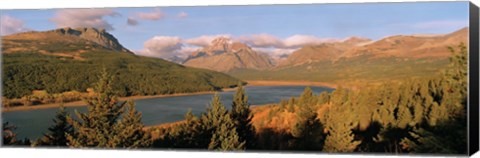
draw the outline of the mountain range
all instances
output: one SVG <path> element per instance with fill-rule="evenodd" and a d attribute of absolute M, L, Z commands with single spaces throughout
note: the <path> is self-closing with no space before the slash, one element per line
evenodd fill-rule
<path fill-rule="evenodd" d="M 246 44 L 237 41 L 233 41 L 228 38 L 220 37 L 212 41 L 210 45 L 193 52 L 183 62 L 179 62 L 179 59 L 175 59 L 176 62 L 189 66 L 229 73 L 245 70 L 266 71 L 273 71 L 300 66 L 313 63 L 333 63 L 342 60 L 353 60 L 367 56 L 371 60 L 390 58 L 415 59 L 426 59 L 428 60 L 448 58 L 451 54 L 447 47 L 457 45 L 461 42 L 466 43 L 468 34 L 468 28 L 463 28 L 452 33 L 435 35 L 399 35 L 387 37 L 376 41 L 367 38 L 359 37 L 351 37 L 341 41 L 327 42 L 315 45 L 307 45 L 300 48 L 277 62 L 266 53 L 257 52 Z"/>

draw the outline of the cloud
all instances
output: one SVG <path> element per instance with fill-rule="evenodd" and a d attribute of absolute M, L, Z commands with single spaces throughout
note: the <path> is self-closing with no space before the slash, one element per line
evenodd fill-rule
<path fill-rule="evenodd" d="M 242 36 L 235 38 L 236 39 L 242 42 L 244 42 L 248 44 L 253 47 L 268 48 L 287 48 L 289 49 L 294 48 L 298 48 L 307 45 L 318 44 L 327 42 L 331 42 L 340 41 L 339 39 L 327 38 L 319 38 L 314 36 L 306 35 L 293 35 L 284 39 L 281 39 L 272 35 L 266 34 L 252 34 L 254 35 Z"/>
<path fill-rule="evenodd" d="M 182 12 L 178 14 L 177 17 L 180 18 L 184 18 L 188 17 L 188 14 L 186 12 Z"/>
<path fill-rule="evenodd" d="M 278 38 L 274 36 L 267 34 L 255 34 L 253 35 L 245 36 L 241 36 L 237 38 L 236 39 L 254 47 L 284 47 L 284 43 Z"/>
<path fill-rule="evenodd" d="M 252 49 L 258 52 L 265 53 L 271 56 L 273 58 L 271 59 L 277 60 L 285 57 L 291 54 L 298 49 L 296 48 L 264 48 L 254 47 Z"/>
<path fill-rule="evenodd" d="M 320 38 L 314 36 L 302 35 L 294 35 L 283 39 L 267 34 L 256 34 L 245 36 L 232 37 L 230 34 L 219 34 L 217 35 L 204 35 L 187 39 L 182 39 L 176 36 L 156 36 L 146 41 L 145 41 L 143 50 L 136 52 L 140 55 L 169 59 L 176 56 L 184 59 L 193 52 L 203 47 L 210 45 L 213 40 L 220 37 L 225 37 L 230 39 L 233 41 L 238 41 L 243 42 L 250 46 L 256 51 L 270 55 L 274 59 L 280 59 L 289 55 L 296 50 L 305 45 L 318 44 L 326 42 L 340 41 L 340 39 Z"/>
<path fill-rule="evenodd" d="M 190 45 L 203 47 L 207 46 L 215 39 L 219 37 L 224 37 L 231 38 L 231 35 L 225 34 L 221 34 L 219 35 L 204 35 L 194 38 L 192 38 L 184 40 L 185 43 Z"/>
<path fill-rule="evenodd" d="M 114 30 L 113 26 L 104 19 L 105 16 L 109 16 L 114 17 L 120 15 L 120 14 L 110 9 L 64 9 L 57 11 L 54 17 L 49 20 L 54 22 L 57 27 L 87 27 L 102 28 L 108 30 Z"/>
<path fill-rule="evenodd" d="M 135 26 L 139 24 L 139 23 L 136 19 L 132 18 L 129 17 L 127 20 L 127 24 L 131 26 Z"/>
<path fill-rule="evenodd" d="M 159 20 L 165 17 L 165 14 L 164 13 L 159 10 L 161 9 L 156 8 L 154 11 L 150 12 L 138 12 L 135 14 L 137 18 L 144 20 L 153 20 L 151 21 Z"/>
<path fill-rule="evenodd" d="M 0 28 L 0 35 L 7 35 L 16 33 L 21 32 L 29 31 L 32 29 L 27 28 L 24 23 L 23 21 L 7 15 L 3 15 L 2 17 L 1 15 Z"/>
<path fill-rule="evenodd" d="M 144 49 L 136 52 L 136 54 L 145 56 L 156 57 L 164 58 L 165 59 L 170 58 L 174 56 L 181 50 L 183 45 L 180 37 L 172 36 L 156 36 L 144 42 Z"/>
<path fill-rule="evenodd" d="M 314 36 L 306 35 L 294 35 L 289 37 L 284 40 L 284 45 L 288 48 L 292 48 L 299 47 L 307 45 L 322 44 L 320 43 L 333 42 L 338 41 L 337 39 L 327 38 L 319 38 Z"/>

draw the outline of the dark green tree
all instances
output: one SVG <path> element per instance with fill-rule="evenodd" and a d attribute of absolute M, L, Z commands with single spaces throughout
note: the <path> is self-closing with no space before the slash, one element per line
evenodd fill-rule
<path fill-rule="evenodd" d="M 251 121 L 253 116 L 250 109 L 250 105 L 248 102 L 248 97 L 245 93 L 245 90 L 241 84 L 240 83 L 235 94 L 233 98 L 232 109 L 230 113 L 231 118 L 233 121 L 237 132 L 239 136 L 239 141 L 242 142 L 246 142 L 246 147 L 249 148 L 253 148 L 255 145 L 255 129 L 252 124 Z"/>
<path fill-rule="evenodd" d="M 72 126 L 67 122 L 67 117 L 69 117 L 68 113 L 66 112 L 64 107 L 62 105 L 57 112 L 56 115 L 55 119 L 53 119 L 54 125 L 48 128 L 49 132 L 47 133 L 33 144 L 35 146 L 49 146 L 66 147 L 67 145 L 67 140 L 66 135 L 72 135 L 74 131 L 73 130 Z"/>
<path fill-rule="evenodd" d="M 323 125 L 319 122 L 321 121 L 317 118 L 317 114 L 315 106 L 317 103 L 317 96 L 314 95 L 310 88 L 307 87 L 304 91 L 300 97 L 298 104 L 299 108 L 297 112 L 296 122 L 292 130 L 292 135 L 295 139 L 295 148 L 298 150 L 321 150 L 323 146 L 323 142 L 325 138 L 323 131 L 324 130 Z"/>
<path fill-rule="evenodd" d="M 236 131 L 235 125 L 230 115 L 223 104 L 220 101 L 219 95 L 215 94 L 213 98 L 210 106 L 207 110 L 207 114 L 202 118 L 211 128 L 213 133 L 208 147 L 209 150 L 245 150 L 245 142 L 239 141 L 239 137 Z"/>
<path fill-rule="evenodd" d="M 72 134 L 67 134 L 68 145 L 72 147 L 88 147 L 111 148 L 135 148 L 143 146 L 148 146 L 149 141 L 145 140 L 146 136 L 141 132 L 139 128 L 144 126 L 140 123 L 141 115 L 136 112 L 133 105 L 131 102 L 127 113 L 120 120 L 119 118 L 125 111 L 125 106 L 127 102 L 118 103 L 116 93 L 112 88 L 114 84 L 112 75 L 111 77 L 105 69 L 104 69 L 97 84 L 94 89 L 96 93 L 96 96 L 86 99 L 87 105 L 87 113 L 82 113 L 76 112 L 77 117 L 82 121 L 75 120 L 68 116 L 67 119 L 74 129 L 76 133 Z M 127 137 L 130 140 L 119 140 Z"/>

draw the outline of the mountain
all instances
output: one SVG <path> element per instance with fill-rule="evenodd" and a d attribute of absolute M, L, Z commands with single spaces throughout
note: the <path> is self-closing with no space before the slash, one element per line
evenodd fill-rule
<path fill-rule="evenodd" d="M 467 44 L 468 28 L 463 28 L 459 30 L 452 33 L 442 35 L 432 36 L 404 35 L 391 36 L 360 47 L 356 47 L 349 50 L 342 54 L 341 57 L 350 58 L 365 55 L 369 55 L 373 58 L 390 57 L 395 57 L 415 59 L 426 58 L 433 59 L 444 58 L 448 58 L 451 54 L 447 47 L 450 46 L 455 46 L 462 42 Z"/>
<path fill-rule="evenodd" d="M 188 67 L 161 59 L 139 56 L 135 55 L 121 45 L 114 36 L 104 31 L 91 28 L 72 29 L 68 28 L 49 31 L 20 33 L 2 37 L 2 82 L 3 96 L 9 98 L 20 98 L 31 94 L 35 90 L 45 90 L 52 95 L 70 91 L 86 92 L 87 89 L 92 87 L 97 81 L 99 74 L 105 67 L 111 74 L 115 74 L 115 88 L 121 96 L 170 94 L 217 90 L 236 86 L 241 81 L 228 75 L 213 71 Z"/>
<path fill-rule="evenodd" d="M 356 47 L 372 42 L 372 40 L 366 38 L 356 37 L 351 37 L 339 42 L 324 43 L 317 45 L 313 45 L 305 46 L 296 51 L 295 51 L 284 60 L 280 62 L 277 66 L 277 68 L 287 67 L 294 66 L 316 62 L 329 62 L 340 57 L 344 52 L 354 47 Z"/>
<path fill-rule="evenodd" d="M 228 73 L 236 77 L 247 80 L 293 80 L 331 82 L 345 81 L 350 82 L 357 82 L 389 80 L 413 77 L 432 76 L 438 73 L 446 67 L 452 54 L 448 48 L 449 46 L 456 47 L 461 43 L 467 44 L 468 36 L 468 28 L 463 28 L 459 30 L 451 33 L 439 35 L 400 35 L 387 37 L 376 41 L 357 37 L 344 40 L 339 42 L 325 43 L 318 45 L 305 46 L 294 52 L 275 67 L 268 70 L 239 70 Z"/>
<path fill-rule="evenodd" d="M 2 37 L 4 43 L 14 46 L 15 45 L 24 43 L 29 42 L 36 47 L 12 47 L 15 49 L 5 49 L 4 51 L 7 53 L 26 50 L 38 51 L 42 50 L 47 52 L 54 53 L 62 51 L 64 52 L 69 50 L 61 50 L 49 47 L 57 46 L 53 44 L 57 42 L 59 47 L 63 47 L 67 46 L 71 48 L 71 50 L 75 50 L 75 46 L 79 44 L 83 44 L 88 46 L 81 48 L 77 48 L 83 50 L 93 50 L 97 48 L 112 50 L 116 51 L 132 53 L 131 51 L 123 47 L 114 36 L 107 32 L 103 29 L 89 28 L 73 28 L 67 27 L 48 31 L 40 32 L 34 31 L 26 32 Z"/>
<path fill-rule="evenodd" d="M 184 65 L 189 66 L 213 70 L 223 72 L 228 72 L 237 69 L 242 69 L 265 70 L 271 68 L 273 64 L 268 55 L 258 53 L 251 48 L 245 44 L 238 42 L 231 41 L 230 39 L 224 37 L 220 37 L 213 40 L 210 45 L 203 48 L 194 52 L 185 60 Z"/>
<path fill-rule="evenodd" d="M 340 42 L 328 43 L 324 43 L 319 45 L 305 46 L 294 52 L 285 60 L 278 65 L 278 68 L 297 66 L 314 62 L 334 62 L 342 58 L 346 60 L 358 57 L 367 56 L 371 59 L 380 58 L 396 57 L 400 58 L 419 59 L 423 58 L 434 59 L 439 59 L 448 58 L 451 54 L 446 46 L 454 46 L 462 42 L 467 43 L 468 28 L 464 28 L 449 34 L 424 36 L 420 35 L 400 35 L 387 37 L 377 41 L 373 41 L 369 39 L 358 37 L 352 37 Z"/>

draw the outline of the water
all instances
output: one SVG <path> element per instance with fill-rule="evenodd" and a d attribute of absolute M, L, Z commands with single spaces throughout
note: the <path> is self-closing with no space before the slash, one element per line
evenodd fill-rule
<path fill-rule="evenodd" d="M 198 116 L 205 111 L 212 98 L 213 94 L 200 94 L 202 95 L 181 96 L 135 100 L 136 109 L 142 113 L 142 120 L 145 125 L 154 125 L 183 120 L 185 113 L 191 108 L 192 113 Z M 53 119 L 58 108 L 52 108 L 48 109 L 44 109 L 25 111 L 18 111 L 2 113 L 2 122 L 8 121 L 16 126 L 17 139 L 29 138 L 33 140 L 42 136 L 53 123 L 52 119 Z M 293 96 L 298 97 L 303 91 L 306 86 L 245 86 L 250 105 L 261 105 L 280 102 L 281 99 L 287 99 Z M 233 91 L 219 93 L 223 104 L 230 110 L 234 91 Z M 67 107 L 66 109 L 72 116 L 75 110 L 79 112 L 86 112 L 86 107 Z M 323 91 L 331 91 L 332 89 L 324 87 L 311 87 L 314 92 L 318 94 Z"/>

